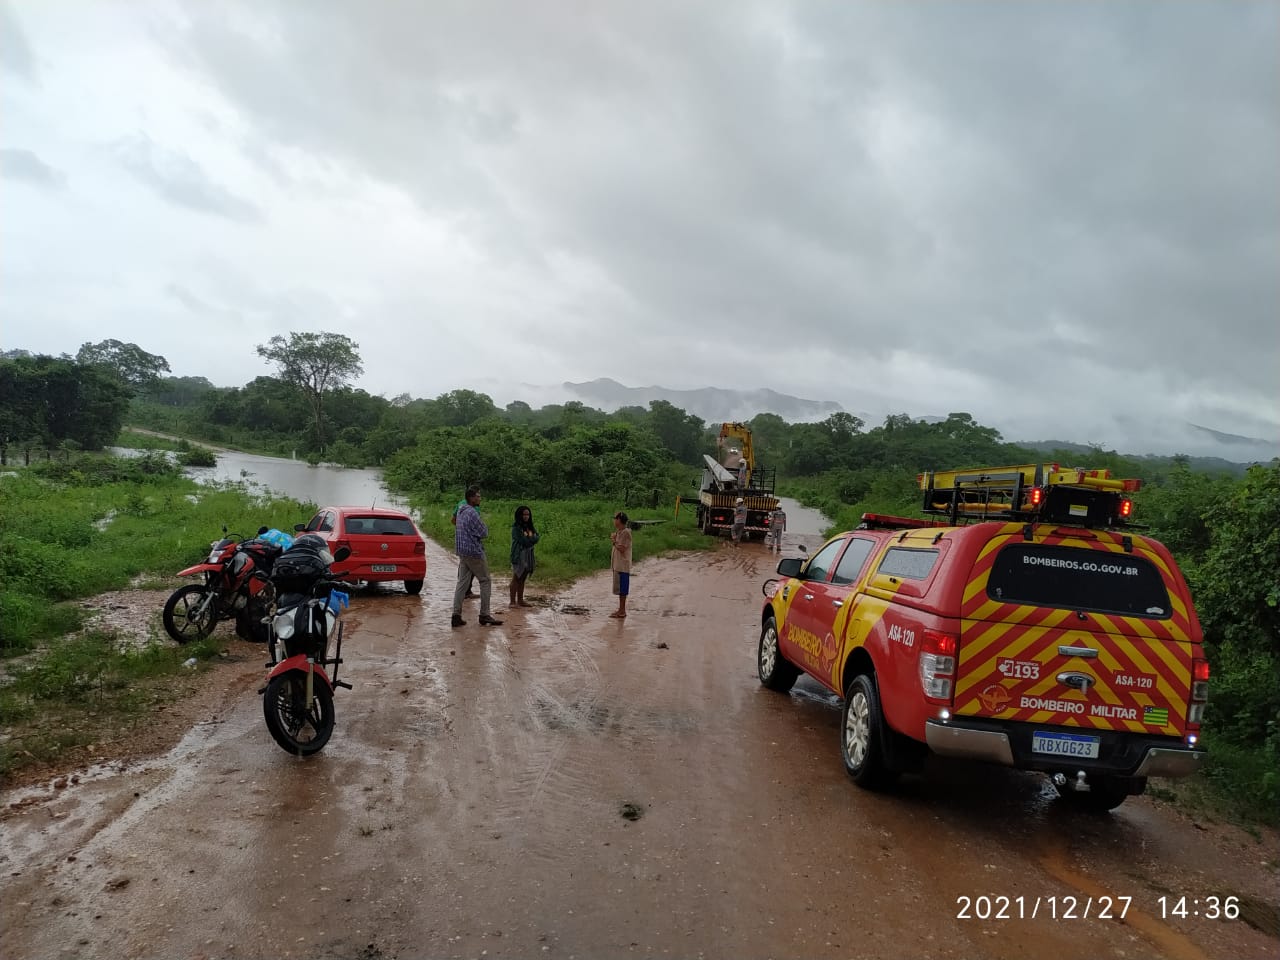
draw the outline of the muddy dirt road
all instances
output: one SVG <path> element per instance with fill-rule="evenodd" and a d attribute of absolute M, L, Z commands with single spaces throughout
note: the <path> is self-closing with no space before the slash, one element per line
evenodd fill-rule
<path fill-rule="evenodd" d="M 348 616 L 345 676 L 355 687 L 337 695 L 338 727 L 326 751 L 309 761 L 289 757 L 273 743 L 261 719 L 259 649 L 208 675 L 226 694 L 171 752 L 152 760 L 83 771 L 59 789 L 48 783 L 4 794 L 0 864 L 4 957 L 221 958 L 614 957 L 1275 958 L 1280 941 L 1254 927 L 1274 924 L 1280 845 L 1234 828 L 1193 822 L 1144 797 L 1101 819 L 1064 809 L 1036 777 L 995 768 L 936 764 L 887 795 L 858 790 L 838 760 L 838 704 L 806 681 L 785 697 L 761 689 L 754 672 L 760 585 L 773 565 L 759 545 L 638 564 L 627 621 L 613 621 L 608 579 L 598 575 L 528 611 L 494 605 L 505 626 L 481 629 L 472 600 L 465 629 L 448 628 L 452 559 L 431 544 L 428 586 L 420 598 L 385 592 L 356 598 Z M 1161 917 L 1160 900 L 1238 896 L 1245 915 L 1233 920 Z M 1009 897 L 1008 919 L 988 919 L 984 898 Z M 1108 896 L 1111 918 L 1097 917 Z"/>

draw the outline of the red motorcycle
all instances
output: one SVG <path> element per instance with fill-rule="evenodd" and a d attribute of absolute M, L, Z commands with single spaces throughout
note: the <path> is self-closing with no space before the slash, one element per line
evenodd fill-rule
<path fill-rule="evenodd" d="M 336 588 L 341 584 L 330 573 L 323 542 L 317 536 L 310 539 L 316 541 L 316 562 L 311 572 L 295 571 L 292 575 L 276 576 L 277 600 L 266 619 L 269 626 L 271 660 L 266 684 L 258 691 L 263 697 L 264 720 L 273 738 L 286 752 L 307 757 L 320 751 L 330 739 L 335 723 L 333 692 L 340 687 L 350 689 L 352 685 L 336 677 L 342 658 L 343 625 L 339 615 L 348 605 L 348 594 Z M 350 555 L 349 547 L 341 546 L 332 555 L 332 562 L 341 562 Z M 297 551 L 305 560 L 309 552 L 305 543 Z"/>
<path fill-rule="evenodd" d="M 268 633 L 262 619 L 269 612 L 274 596 L 274 588 L 269 578 L 272 559 L 282 551 L 280 545 L 259 539 L 269 530 L 263 527 L 255 539 L 247 539 L 242 535 L 228 532 L 224 526 L 222 539 L 212 542 L 210 552 L 204 561 L 180 571 L 177 576 L 201 576 L 203 582 L 184 585 L 174 592 L 165 603 L 162 619 L 166 631 L 179 645 L 210 636 L 220 620 L 235 618 L 238 632 L 241 638 L 266 642 Z"/>

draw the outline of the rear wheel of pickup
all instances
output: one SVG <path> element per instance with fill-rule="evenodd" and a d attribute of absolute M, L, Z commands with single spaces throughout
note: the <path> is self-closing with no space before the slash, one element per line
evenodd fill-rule
<path fill-rule="evenodd" d="M 759 679 L 763 685 L 772 690 L 785 693 L 791 689 L 799 675 L 799 669 L 782 657 L 779 650 L 777 629 L 774 617 L 770 616 L 765 620 L 759 641 L 757 662 Z"/>
<path fill-rule="evenodd" d="M 841 727 L 841 752 L 846 770 L 855 783 L 870 790 L 884 786 L 895 780 L 896 774 L 886 765 L 884 743 L 886 730 L 874 678 L 867 674 L 859 674 L 852 679 L 845 693 Z"/>

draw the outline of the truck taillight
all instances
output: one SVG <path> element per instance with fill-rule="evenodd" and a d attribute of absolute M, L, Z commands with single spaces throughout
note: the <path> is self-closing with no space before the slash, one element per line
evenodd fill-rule
<path fill-rule="evenodd" d="M 956 655 L 958 647 L 958 635 L 930 630 L 923 630 L 919 661 L 919 675 L 924 697 L 932 702 L 950 704 L 953 696 L 953 684 L 956 668 Z"/>
<path fill-rule="evenodd" d="M 1190 703 L 1188 709 L 1187 718 L 1188 726 L 1193 725 L 1197 727 L 1201 724 L 1205 707 L 1208 700 L 1210 671 L 1209 662 L 1205 659 L 1193 659 L 1192 664 L 1192 677 Z"/>
<path fill-rule="evenodd" d="M 1038 506 L 1042 503 L 1044 495 L 1043 488 L 1037 487 L 1033 487 L 1029 492 L 1029 502 L 1031 506 Z"/>
<path fill-rule="evenodd" d="M 1133 501 L 1127 498 L 1119 500 L 1118 511 L 1119 518 L 1127 519 L 1132 515 Z"/>

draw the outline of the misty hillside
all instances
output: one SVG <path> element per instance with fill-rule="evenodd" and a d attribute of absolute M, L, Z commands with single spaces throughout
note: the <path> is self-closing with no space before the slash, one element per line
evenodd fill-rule
<path fill-rule="evenodd" d="M 738 389 L 715 387 L 682 390 L 657 386 L 629 387 L 607 377 L 588 381 L 545 385 L 487 382 L 482 385 L 500 405 L 519 399 L 534 407 L 576 401 L 608 413 L 627 406 L 646 408 L 654 400 L 664 400 L 710 424 L 725 421 L 747 421 L 761 413 L 773 413 L 790 423 L 816 422 L 845 409 L 838 401 L 801 398 L 768 389 Z M 1063 449 L 1084 454 L 1097 447 L 1137 458 L 1165 458 L 1177 454 L 1188 455 L 1197 469 L 1239 471 L 1240 464 L 1267 463 L 1280 455 L 1280 438 L 1269 440 L 1214 430 L 1181 420 L 1145 422 L 1124 413 L 1081 428 L 1089 432 L 1072 440 L 1031 440 L 1013 439 L 1024 430 L 974 415 L 979 421 L 1000 431 L 1005 439 L 1031 449 L 1046 451 Z M 849 410 L 870 428 L 882 425 L 885 414 Z M 945 414 L 903 412 L 918 420 L 937 423 L 945 419 Z"/>
<path fill-rule="evenodd" d="M 710 387 L 693 390 L 677 390 L 657 386 L 641 387 L 627 387 L 607 377 L 581 383 L 565 382 L 562 386 L 568 393 L 588 406 L 610 412 L 624 406 L 647 407 L 653 400 L 664 400 L 707 422 L 736 421 L 747 420 L 762 412 L 774 413 L 789 422 L 818 421 L 843 409 L 837 402 L 799 398 L 767 389 L 730 389 Z"/>

